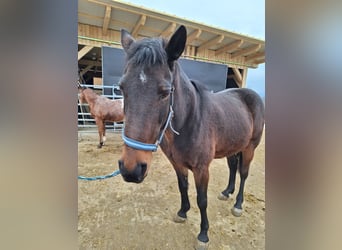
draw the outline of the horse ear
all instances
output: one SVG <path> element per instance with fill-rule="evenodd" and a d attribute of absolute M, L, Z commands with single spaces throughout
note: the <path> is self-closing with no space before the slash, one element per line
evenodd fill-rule
<path fill-rule="evenodd" d="M 183 52 L 185 47 L 187 34 L 186 29 L 182 24 L 172 36 L 167 45 L 165 50 L 166 50 L 168 56 L 168 60 L 170 61 L 174 61 L 178 59 L 181 55 Z"/>
<path fill-rule="evenodd" d="M 121 43 L 125 51 L 127 51 L 131 45 L 131 44 L 135 42 L 135 40 L 127 30 L 123 29 L 121 29 Z"/>

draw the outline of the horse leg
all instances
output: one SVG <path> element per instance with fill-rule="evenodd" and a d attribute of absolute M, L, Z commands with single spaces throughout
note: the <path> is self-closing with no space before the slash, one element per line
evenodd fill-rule
<path fill-rule="evenodd" d="M 233 215 L 237 217 L 241 216 L 243 210 L 242 209 L 242 204 L 244 200 L 244 188 L 245 182 L 248 176 L 250 164 L 253 158 L 254 154 L 254 148 L 250 147 L 248 147 L 248 149 L 242 152 L 241 163 L 239 164 L 240 180 L 240 185 L 238 194 L 236 198 L 236 202 L 233 207 L 231 211 Z"/>
<path fill-rule="evenodd" d="M 200 224 L 201 229 L 199 234 L 197 238 L 198 242 L 196 248 L 197 250 L 200 249 L 207 249 L 209 244 L 208 232 L 209 226 L 206 209 L 207 209 L 207 190 L 209 177 L 208 166 L 203 166 L 203 168 L 197 168 L 193 170 L 196 188 L 197 194 L 197 203 L 200 210 L 201 218 L 201 226 Z"/>
<path fill-rule="evenodd" d="M 98 118 L 96 118 L 95 121 L 97 125 L 98 129 L 99 137 L 99 143 L 97 147 L 100 148 L 103 146 L 103 126 L 104 124 L 102 120 Z"/>
<path fill-rule="evenodd" d="M 106 125 L 105 121 L 102 122 L 103 126 L 102 124 L 103 136 L 103 141 L 102 139 L 103 143 L 101 144 L 105 145 L 104 144 L 106 140 Z"/>
<path fill-rule="evenodd" d="M 239 153 L 229 157 L 227 157 L 227 161 L 229 168 L 229 181 L 226 189 L 219 194 L 218 199 L 222 200 L 226 200 L 229 198 L 230 194 L 233 194 L 235 190 L 235 184 L 237 168 L 239 163 L 239 160 L 241 156 L 241 152 Z"/>
<path fill-rule="evenodd" d="M 188 169 L 184 168 L 181 169 L 176 171 L 178 181 L 178 185 L 181 196 L 181 207 L 176 216 L 174 219 L 175 222 L 180 223 L 185 222 L 187 217 L 186 213 L 190 208 L 190 204 L 188 196 Z"/>

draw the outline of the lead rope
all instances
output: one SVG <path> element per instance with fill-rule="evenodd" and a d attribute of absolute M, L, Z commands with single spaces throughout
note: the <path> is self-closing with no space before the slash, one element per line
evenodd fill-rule
<path fill-rule="evenodd" d="M 93 181 L 94 180 L 101 180 L 116 176 L 120 174 L 120 170 L 116 170 L 110 174 L 105 175 L 101 176 L 89 177 L 82 176 L 78 176 L 78 179 L 81 180 Z"/>

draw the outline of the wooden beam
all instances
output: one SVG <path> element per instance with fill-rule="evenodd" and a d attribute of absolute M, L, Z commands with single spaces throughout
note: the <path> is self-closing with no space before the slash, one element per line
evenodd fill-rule
<path fill-rule="evenodd" d="M 89 60 L 85 59 L 80 59 L 78 63 L 82 65 L 86 65 L 97 66 L 102 66 L 102 63 L 98 61 Z"/>
<path fill-rule="evenodd" d="M 79 51 L 78 52 L 78 60 L 79 60 L 93 48 L 94 46 L 87 45 L 84 47 Z"/>
<path fill-rule="evenodd" d="M 137 23 L 136 23 L 134 28 L 131 34 L 132 34 L 133 37 L 136 37 L 138 35 L 139 31 L 141 28 L 141 27 L 145 25 L 146 19 L 146 15 L 141 15 L 141 16 Z"/>
<path fill-rule="evenodd" d="M 256 44 L 240 50 L 234 53 L 232 53 L 231 58 L 231 59 L 235 58 L 239 56 L 244 56 L 252 53 L 257 51 L 261 48 L 261 44 Z"/>
<path fill-rule="evenodd" d="M 107 33 L 107 31 L 109 26 L 111 15 L 111 7 L 107 5 L 105 9 L 105 13 L 104 17 L 102 30 L 104 35 L 108 34 Z"/>
<path fill-rule="evenodd" d="M 198 39 L 202 32 L 202 30 L 200 29 L 198 29 L 192 32 L 192 33 L 187 36 L 187 40 L 186 43 L 189 44 L 193 41 L 197 39 Z"/>
<path fill-rule="evenodd" d="M 242 76 L 240 72 L 237 68 L 232 68 L 233 71 L 237 81 L 241 87 L 242 80 Z"/>
<path fill-rule="evenodd" d="M 215 51 L 215 56 L 219 55 L 223 53 L 228 53 L 238 48 L 243 44 L 243 40 L 237 40 L 224 46 Z"/>
<path fill-rule="evenodd" d="M 242 80 L 241 88 L 242 87 L 246 87 L 246 83 L 247 75 L 248 68 L 247 67 L 243 69 Z"/>
<path fill-rule="evenodd" d="M 254 64 L 261 64 L 265 62 L 265 57 L 260 59 L 259 59 L 252 62 Z"/>
<path fill-rule="evenodd" d="M 238 80 L 236 76 L 234 74 L 233 78 L 236 83 L 237 84 L 240 89 L 242 85 L 242 82 Z"/>
<path fill-rule="evenodd" d="M 174 22 L 170 24 L 160 35 L 162 37 L 168 38 L 175 30 L 176 26 L 176 22 L 175 24 Z"/>
<path fill-rule="evenodd" d="M 80 75 L 81 77 L 93 67 L 95 65 L 87 65 L 80 73 Z"/>
<path fill-rule="evenodd" d="M 245 57 L 245 61 L 249 61 L 260 58 L 260 57 L 264 57 L 265 56 L 265 52 L 261 52 L 248 56 Z"/>
<path fill-rule="evenodd" d="M 218 44 L 222 42 L 224 38 L 224 35 L 219 35 L 213 38 L 214 39 L 209 40 L 206 42 L 202 44 L 198 47 L 198 52 L 203 50 L 204 49 L 205 49 L 213 45 Z"/>

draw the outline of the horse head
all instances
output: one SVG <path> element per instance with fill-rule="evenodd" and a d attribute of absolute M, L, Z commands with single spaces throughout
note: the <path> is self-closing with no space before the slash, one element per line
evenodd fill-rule
<path fill-rule="evenodd" d="M 80 83 L 79 79 L 77 82 L 79 97 L 79 101 L 81 104 L 86 103 L 86 100 L 84 91 L 86 88 L 80 84 Z"/>
<path fill-rule="evenodd" d="M 159 38 L 145 38 L 137 41 L 125 30 L 121 30 L 121 43 L 126 54 L 126 63 L 124 69 L 123 75 L 120 81 L 120 88 L 123 93 L 124 99 L 125 127 L 123 133 L 124 144 L 122 155 L 119 161 L 119 165 L 120 171 L 125 181 L 138 183 L 142 182 L 147 175 L 152 159 L 152 151 L 156 150 L 163 137 L 165 131 L 169 125 L 172 118 L 173 86 L 174 79 L 177 77 L 173 66 L 184 50 L 186 41 L 186 30 L 184 26 L 180 26 L 169 41 Z"/>

